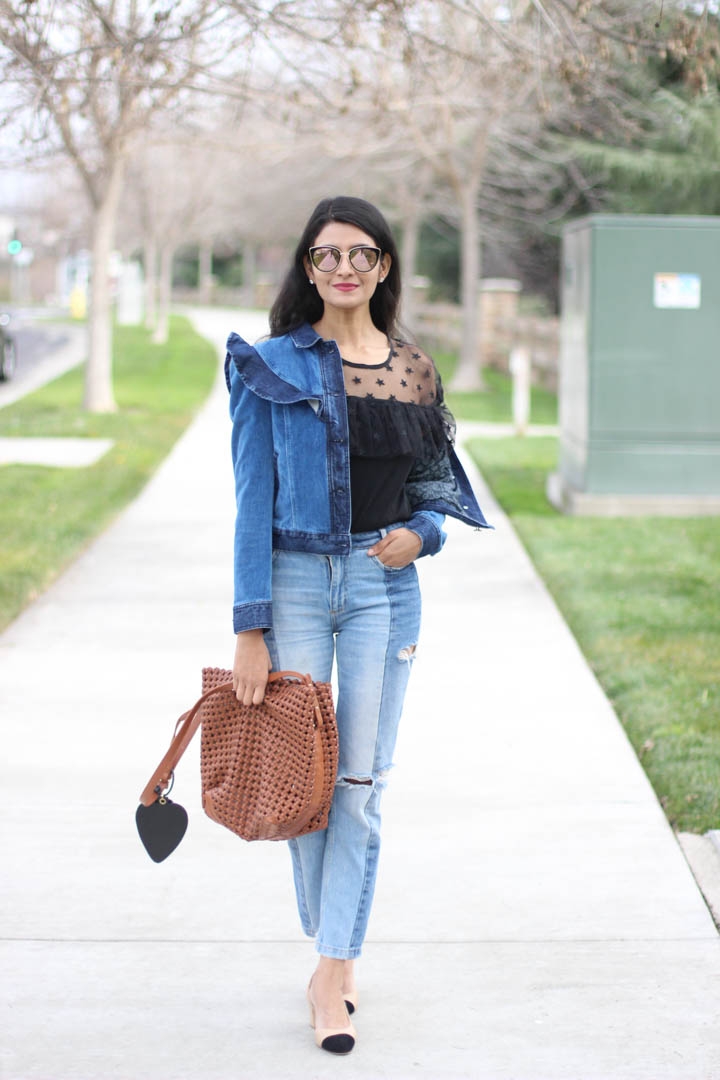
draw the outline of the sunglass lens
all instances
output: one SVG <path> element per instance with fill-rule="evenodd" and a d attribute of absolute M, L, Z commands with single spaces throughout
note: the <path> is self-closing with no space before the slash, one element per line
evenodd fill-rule
<path fill-rule="evenodd" d="M 312 260 L 315 267 L 321 271 L 326 272 L 331 272 L 336 268 L 339 262 L 339 253 L 337 249 L 330 247 L 320 247 L 313 249 Z"/>
<path fill-rule="evenodd" d="M 367 272 L 373 269 L 377 263 L 378 259 L 378 253 L 377 249 L 369 247 L 358 247 L 351 249 L 349 256 L 351 264 L 358 272 Z"/>

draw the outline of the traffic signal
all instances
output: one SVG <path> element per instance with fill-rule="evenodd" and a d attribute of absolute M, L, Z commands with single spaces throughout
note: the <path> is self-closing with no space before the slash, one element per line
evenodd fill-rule
<path fill-rule="evenodd" d="M 9 241 L 7 245 L 7 250 L 9 255 L 14 256 L 19 254 L 22 250 L 23 246 L 22 242 L 18 239 L 13 238 Z"/>

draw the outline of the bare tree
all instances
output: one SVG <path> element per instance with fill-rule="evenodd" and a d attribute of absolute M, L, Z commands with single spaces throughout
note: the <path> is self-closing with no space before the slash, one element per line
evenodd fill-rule
<path fill-rule="evenodd" d="M 212 246 L 207 240 L 223 229 L 223 199 L 220 193 L 226 184 L 230 154 L 219 134 L 196 128 L 173 128 L 157 125 L 147 133 L 128 167 L 126 193 L 121 214 L 137 224 L 134 234 L 135 245 L 143 249 L 145 272 L 146 325 L 154 331 L 153 341 L 164 344 L 168 336 L 174 258 L 179 246 L 196 243 L 209 248 L 211 259 Z M 204 275 L 208 274 L 206 257 Z"/>
<path fill-rule="evenodd" d="M 229 128 L 238 160 L 207 199 L 248 246 L 296 228 L 298 214 L 317 196 L 344 185 L 371 198 L 379 192 L 402 224 L 407 270 L 411 276 L 418 226 L 430 200 L 458 224 L 462 241 L 463 342 L 456 386 L 479 386 L 477 300 L 486 183 L 498 174 L 498 148 L 535 143 L 542 124 L 518 125 L 517 117 L 543 116 L 560 90 L 611 95 L 612 49 L 649 51 L 664 46 L 649 19 L 658 5 L 579 0 L 418 0 L 400 5 L 394 0 L 293 0 L 254 4 L 254 0 L 174 0 L 153 8 L 133 0 L 38 0 L 20 5 L 0 0 L 0 67 L 12 108 L 25 107 L 28 154 L 51 146 L 72 161 L 92 206 L 93 272 L 86 404 L 93 409 L 112 409 L 110 302 L 106 270 L 125 167 L 139 134 L 153 131 L 154 116 L 186 112 L 199 96 L 219 93 L 239 103 L 252 98 L 259 126 Z M 667 48 L 701 51 L 702 15 L 688 18 Z M 160 211 L 152 211 L 144 228 L 147 267 L 155 258 Z M 254 87 L 249 84 L 249 52 L 260 33 L 264 38 Z"/>
<path fill-rule="evenodd" d="M 432 189 L 451 192 L 444 205 L 459 227 L 462 257 L 461 276 L 463 331 L 460 362 L 454 381 L 455 388 L 476 388 L 482 385 L 478 359 L 478 294 L 481 242 L 478 203 L 492 134 L 509 110 L 527 107 L 537 76 L 527 63 L 519 63 L 515 36 L 486 12 L 499 6 L 479 1 L 471 6 L 445 0 L 440 3 L 419 3 L 388 8 L 379 22 L 349 16 L 344 31 L 349 42 L 349 90 L 341 99 L 343 116 L 335 127 L 345 126 L 347 134 L 336 141 L 343 147 L 354 140 L 354 154 L 385 176 L 388 196 L 394 189 L 397 218 L 402 223 L 407 275 L 412 275 L 418 231 Z M 411 306 L 405 308 L 406 321 L 412 322 Z"/>
<path fill-rule="evenodd" d="M 134 139 L 154 115 L 189 103 L 192 94 L 212 92 L 217 86 L 212 68 L 253 35 L 254 21 L 229 16 L 225 5 L 217 0 L 185 0 L 153 7 L 129 0 L 67 0 L 61 5 L 52 0 L 15 4 L 0 0 L 0 62 L 4 84 L 12 88 L 15 106 L 25 108 L 27 152 L 46 152 L 49 145 L 69 158 L 82 181 L 92 210 L 92 273 L 89 324 L 89 346 L 84 405 L 92 411 L 113 411 L 111 318 L 108 267 L 126 162 Z"/>
<path fill-rule="evenodd" d="M 323 91 L 326 99 L 339 104 L 335 150 L 354 139 L 352 155 L 408 178 L 410 185 L 421 176 L 420 162 L 433 171 L 432 199 L 407 197 L 404 183 L 398 183 L 410 259 L 418 206 L 432 202 L 458 227 L 461 245 L 462 342 L 454 389 L 482 388 L 478 316 L 478 295 L 488 190 L 511 190 L 509 170 L 520 168 L 515 180 L 526 184 L 520 211 L 527 219 L 560 212 L 553 187 L 564 166 L 573 169 L 567 155 L 548 153 L 545 128 L 549 119 L 569 127 L 594 99 L 601 129 L 631 127 L 636 103 L 615 83 L 619 56 L 626 62 L 643 53 L 682 55 L 691 49 L 698 64 L 712 64 L 713 48 L 702 41 L 703 14 L 655 27 L 660 4 L 589 3 L 583 0 L 446 0 L 400 4 L 357 3 L 345 12 L 338 36 L 346 92 L 338 94 L 337 81 Z M 392 158 L 387 152 L 389 138 L 395 146 Z"/>

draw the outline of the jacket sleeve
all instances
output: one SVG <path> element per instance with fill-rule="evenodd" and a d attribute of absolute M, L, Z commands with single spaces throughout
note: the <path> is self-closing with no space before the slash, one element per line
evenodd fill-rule
<path fill-rule="evenodd" d="M 271 579 L 272 573 L 272 531 L 274 492 L 274 464 L 271 405 L 245 386 L 235 364 L 231 362 L 227 367 L 230 381 L 230 413 L 232 420 L 232 452 L 237 508 L 234 539 L 234 590 L 233 623 L 235 633 L 247 630 L 272 627 Z"/>
<path fill-rule="evenodd" d="M 438 511 L 428 510 L 416 510 L 405 524 L 405 527 L 413 531 L 420 537 L 422 544 L 418 557 L 437 554 L 442 548 L 446 539 L 446 534 L 442 527 L 446 516 Z"/>
<path fill-rule="evenodd" d="M 413 513 L 406 526 L 420 535 L 423 544 L 419 557 L 436 554 L 442 549 L 447 536 L 442 526 L 446 515 L 439 510 L 423 505 L 443 500 L 453 491 L 454 483 L 451 465 L 447 453 L 429 461 L 416 461 L 412 468 L 407 481 L 406 488 Z"/>

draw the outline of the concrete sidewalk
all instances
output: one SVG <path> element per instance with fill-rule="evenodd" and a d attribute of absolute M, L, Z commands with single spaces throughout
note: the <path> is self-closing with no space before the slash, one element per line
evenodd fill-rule
<path fill-rule="evenodd" d="M 497 531 L 481 534 L 451 522 L 444 554 L 419 562 L 424 587 L 424 627 L 385 808 L 384 851 L 369 938 L 359 972 L 358 1047 L 340 1062 L 315 1048 L 305 1012 L 304 990 L 315 956 L 297 928 L 285 845 L 245 844 L 204 817 L 199 804 L 198 745 L 182 759 L 174 796 L 191 812 L 190 829 L 179 850 L 159 867 L 146 857 L 133 827 L 138 794 L 168 745 L 175 719 L 199 693 L 200 668 L 231 663 L 231 559 L 233 503 L 226 393 L 220 381 L 206 407 L 136 502 L 0 639 L 3 912 L 1 1076 L 7 1080 L 211 1080 L 351 1078 L 507 1080 L 712 1080 L 720 1077 L 720 940 L 682 853 L 613 712 L 504 516 L 477 478 L 478 495 Z M 231 328 L 252 339 L 262 332 L 250 315 L 197 314 L 198 328 L 220 344 Z"/>

